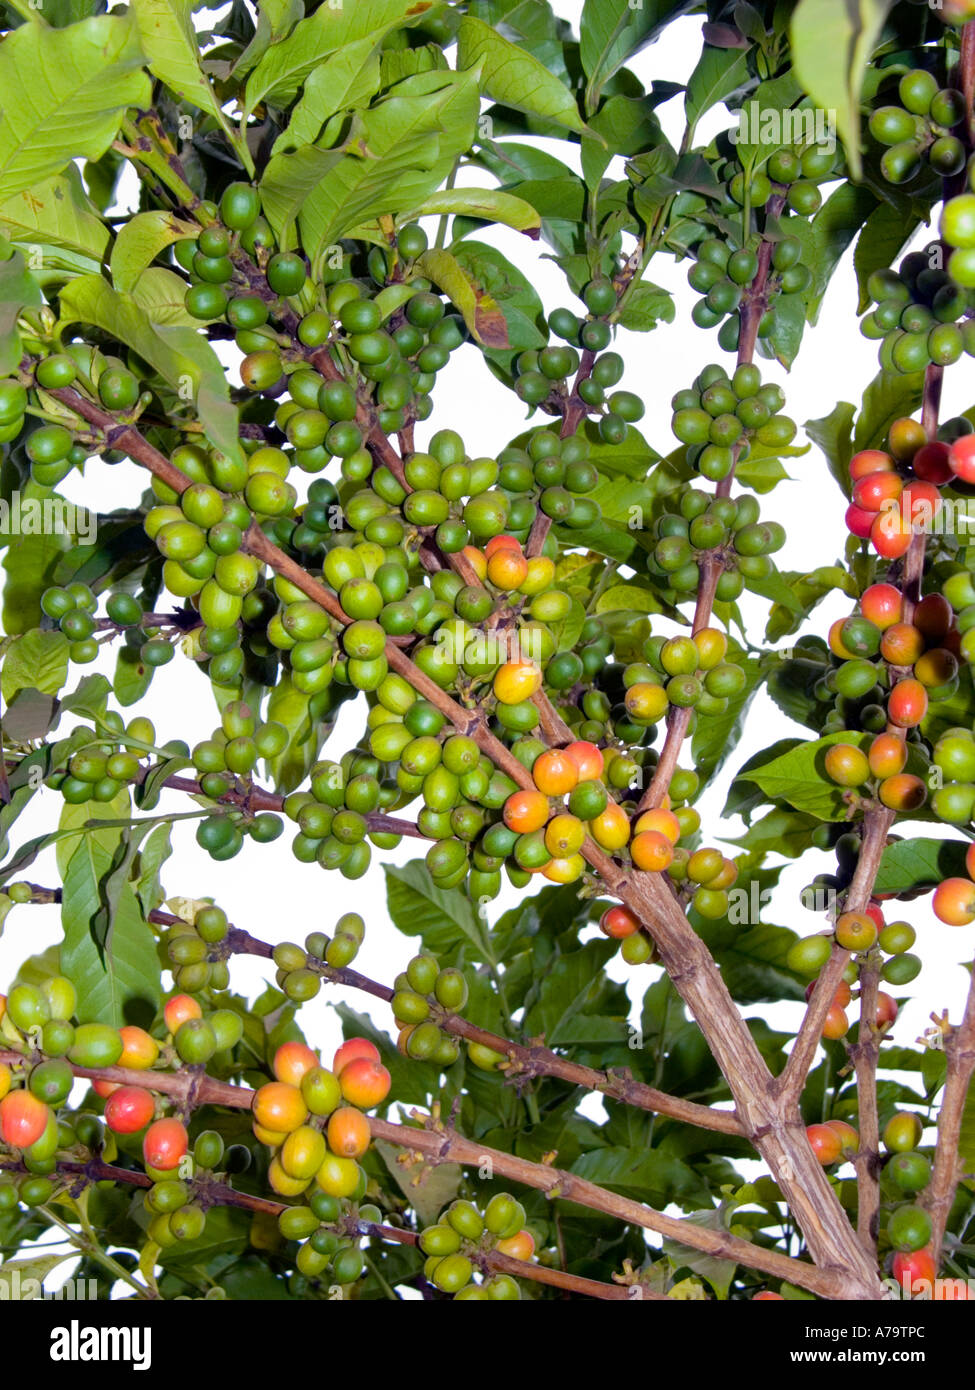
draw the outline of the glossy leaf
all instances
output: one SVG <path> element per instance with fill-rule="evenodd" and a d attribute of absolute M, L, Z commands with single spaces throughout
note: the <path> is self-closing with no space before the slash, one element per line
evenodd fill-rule
<path fill-rule="evenodd" d="M 98 15 L 61 30 L 30 22 L 6 35 L 0 53 L 0 201 L 51 178 L 77 157 L 96 160 L 110 147 L 127 107 L 150 105 L 150 80 L 142 70 L 143 56 L 131 17 Z"/>

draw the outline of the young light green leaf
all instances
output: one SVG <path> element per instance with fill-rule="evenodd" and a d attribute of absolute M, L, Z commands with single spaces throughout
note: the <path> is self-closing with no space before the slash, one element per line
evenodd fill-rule
<path fill-rule="evenodd" d="M 6 651 L 0 673 L 0 684 L 3 700 L 8 704 L 19 690 L 25 688 L 35 689 L 47 694 L 58 694 L 67 677 L 69 644 L 61 632 L 33 630 L 15 638 Z"/>
<path fill-rule="evenodd" d="M 579 133 L 588 129 L 579 113 L 575 98 L 565 85 L 536 58 L 504 37 L 495 28 L 468 14 L 461 22 L 458 31 L 458 68 L 479 70 L 482 89 L 493 101 L 542 119 L 551 120 Z"/>
<path fill-rule="evenodd" d="M 93 210 L 82 184 L 79 171 L 74 164 L 69 164 L 63 173 L 13 195 L 0 203 L 0 232 L 15 244 L 52 246 L 76 252 L 97 260 L 102 258 L 110 238 L 109 229 Z"/>
<path fill-rule="evenodd" d="M 275 154 L 268 162 L 261 180 L 260 187 L 264 213 L 280 245 L 292 245 L 291 229 L 309 196 L 345 158 L 343 150 L 323 149 L 313 145 L 308 145 L 293 152 Z"/>
<path fill-rule="evenodd" d="M 20 340 L 16 325 L 19 316 L 25 307 L 35 307 L 41 303 L 41 294 L 36 282 L 26 269 L 23 255 L 16 251 L 8 260 L 0 262 L 0 374 L 7 375 L 15 370 L 21 358 Z"/>
<path fill-rule="evenodd" d="M 527 201 L 510 193 L 495 189 L 455 188 L 438 190 L 423 200 L 422 204 L 403 214 L 401 220 L 405 222 L 412 221 L 421 216 L 455 214 L 507 226 L 537 239 L 541 221 L 540 215 Z"/>
<path fill-rule="evenodd" d="M 114 287 L 119 291 L 132 292 L 145 268 L 168 246 L 179 240 L 195 237 L 199 231 L 198 226 L 187 223 L 166 210 L 153 210 L 136 214 L 120 228 L 111 252 L 110 267 Z"/>
<path fill-rule="evenodd" d="M 245 142 L 227 120 L 216 92 L 201 68 L 199 42 L 192 21 L 195 0 L 130 0 L 140 42 L 151 72 L 181 100 L 185 101 L 214 117 L 247 166 L 250 161 Z"/>
<path fill-rule="evenodd" d="M 163 266 L 150 266 L 141 273 L 131 291 L 132 298 L 146 313 L 153 323 L 162 326 L 174 326 L 190 328 L 199 331 L 200 321 L 189 314 L 185 307 L 186 283 L 179 275 Z"/>
<path fill-rule="evenodd" d="M 792 57 L 796 74 L 806 91 L 818 105 L 835 114 L 837 128 L 843 142 L 852 177 L 859 180 L 862 168 L 859 133 L 860 119 L 860 92 L 864 74 L 893 0 L 800 0 L 791 18 L 790 33 Z"/>
<path fill-rule="evenodd" d="M 288 123 L 274 144 L 272 155 L 301 149 L 317 141 L 325 123 L 334 114 L 368 102 L 380 88 L 380 60 L 375 36 L 369 35 L 355 43 L 347 45 L 329 57 L 312 71 L 305 82 L 300 99 L 292 110 Z"/>
<path fill-rule="evenodd" d="M 126 107 L 149 105 L 152 85 L 142 66 L 144 60 L 131 17 L 98 15 L 61 29 L 27 23 L 7 34 L 0 48 L 0 200 L 42 183 L 80 157 L 97 161 L 112 143 Z"/>
<path fill-rule="evenodd" d="M 291 103 L 304 82 L 325 58 L 369 37 L 376 46 L 391 30 L 410 24 L 437 7 L 436 0 L 356 0 L 355 4 L 320 4 L 313 14 L 299 22 L 287 37 L 269 47 L 247 80 L 243 103 L 242 126 L 260 102 L 282 109 Z"/>
<path fill-rule="evenodd" d="M 351 229 L 384 213 L 394 213 L 422 202 L 447 178 L 457 156 L 469 149 L 475 138 L 479 105 L 476 79 L 469 73 L 431 71 L 405 80 L 385 99 L 357 117 L 341 156 L 303 201 L 298 217 L 303 245 L 312 259 Z"/>

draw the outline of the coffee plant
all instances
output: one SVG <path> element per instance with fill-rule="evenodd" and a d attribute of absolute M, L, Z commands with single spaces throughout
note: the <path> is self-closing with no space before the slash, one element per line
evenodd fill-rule
<path fill-rule="evenodd" d="M 220 11 L 181 0 L 5 0 L 0 58 L 0 428 L 3 507 L 51 521 L 4 533 L 0 919 L 24 958 L 0 997 L 0 1270 L 49 1273 L 67 1256 L 105 1299 L 881 1299 L 894 1280 L 905 1296 L 968 1297 L 975 1160 L 975 990 L 954 1022 L 929 982 L 933 1028 L 916 1042 L 896 1031 L 899 1004 L 925 986 L 924 894 L 940 929 L 975 924 L 975 558 L 959 518 L 975 492 L 975 411 L 940 419 L 943 372 L 975 357 L 975 5 L 882 0 L 586 0 L 574 27 L 544 0 L 238 0 Z M 849 532 L 843 555 L 810 572 L 789 568 L 789 528 L 763 514 L 763 498 L 804 452 L 781 384 L 848 248 L 861 288 L 848 323 L 879 344 L 879 375 L 806 429 L 815 444 L 794 496 L 832 495 Z M 192 834 L 209 859 L 275 878 L 280 921 L 237 920 L 180 872 L 179 837 Z M 687 273 L 698 354 L 669 404 L 655 391 L 652 363 L 677 304 L 648 274 Z M 801 731 L 738 761 L 721 825 L 701 799 L 735 752 L 761 690 Z M 686 84 L 639 78 L 632 60 L 676 21 L 703 35 Z M 760 907 L 785 869 L 828 851 L 832 864 L 771 923 Z M 463 435 L 443 422 L 441 376 L 457 359 L 484 390 L 465 402 Z M 497 454 L 479 442 L 491 400 L 506 392 L 525 423 Z M 132 496 L 86 531 L 70 499 L 94 496 L 109 469 Z M 385 864 L 390 923 L 367 919 L 356 883 Z M 187 674 L 209 734 L 190 744 L 171 665 Z M 60 943 L 31 955 L 31 913 L 55 904 Z M 346 1038 L 332 1056 L 312 1047 L 326 995 Z M 548 304 L 531 281 L 536 241 L 564 283 Z M 383 980 L 355 969 L 366 932 L 382 939 Z M 753 1006 L 796 1001 L 794 1031 L 773 1029 Z M 683 108 L 683 136 L 671 144 L 656 111 Z M 639 370 L 625 348 L 653 329 Z M 245 956 L 265 987 L 246 994 Z"/>

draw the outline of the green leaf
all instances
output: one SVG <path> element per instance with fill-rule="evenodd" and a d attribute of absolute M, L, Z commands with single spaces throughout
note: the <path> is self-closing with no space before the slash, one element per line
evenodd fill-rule
<path fill-rule="evenodd" d="M 586 185 L 589 190 L 597 190 L 602 177 L 614 156 L 631 156 L 644 153 L 664 140 L 659 123 L 653 109 L 653 98 L 647 97 L 636 98 L 614 94 L 604 102 L 596 114 L 590 119 L 589 128 L 595 134 L 582 136 L 581 161 Z"/>
<path fill-rule="evenodd" d="M 544 309 L 536 291 L 524 274 L 498 250 L 481 242 L 466 240 L 452 246 L 451 255 L 470 280 L 480 307 L 484 307 L 486 298 L 494 302 L 503 320 L 509 351 L 540 347 L 548 338 L 538 326 Z"/>
<path fill-rule="evenodd" d="M 227 120 L 215 90 L 201 68 L 199 43 L 193 23 L 194 0 L 131 0 L 131 6 L 142 48 L 152 74 L 180 99 L 213 116 L 245 164 L 250 163 L 245 142 Z"/>
<path fill-rule="evenodd" d="M 688 80 L 685 98 L 685 114 L 688 125 L 693 130 L 701 115 L 718 103 L 725 100 L 749 81 L 748 49 L 717 48 L 705 43 L 699 62 Z"/>
<path fill-rule="evenodd" d="M 536 1001 L 525 1016 L 524 1027 L 528 1036 L 543 1036 L 549 1048 L 571 1041 L 570 1033 L 578 1015 L 590 1012 L 598 1005 L 601 995 L 600 988 L 606 963 L 613 953 L 613 945 L 604 941 L 592 941 L 580 949 L 559 957 L 540 982 Z"/>
<path fill-rule="evenodd" d="M 101 261 L 109 241 L 109 229 L 93 210 L 84 190 L 77 167 L 70 163 L 63 173 L 22 190 L 0 202 L 0 232 L 15 244 L 26 245 L 40 244 L 63 248 Z"/>
<path fill-rule="evenodd" d="M 419 935 L 427 948 L 436 953 L 453 951 L 466 941 L 474 948 L 478 961 L 494 962 L 493 946 L 484 925 L 475 915 L 469 899 L 457 890 L 443 890 L 436 886 L 425 864 L 414 860 L 402 867 L 385 866 L 388 912 L 395 926 L 407 936 Z"/>
<path fill-rule="evenodd" d="M 115 291 L 101 276 L 85 276 L 67 285 L 60 297 L 61 318 L 63 323 L 84 322 L 101 328 L 139 354 L 177 391 L 188 385 L 194 389 L 200 420 L 211 444 L 234 459 L 241 458 L 236 407 L 231 404 L 225 371 L 217 355 L 197 330 L 155 325 L 149 315 L 131 296 Z"/>
<path fill-rule="evenodd" d="M 607 587 L 596 601 L 594 611 L 597 615 L 619 611 L 642 613 L 652 613 L 661 611 L 659 602 L 648 587 L 634 583 L 621 583 Z"/>
<path fill-rule="evenodd" d="M 505 318 L 496 300 L 482 289 L 451 252 L 434 248 L 426 251 L 418 259 L 417 264 L 422 273 L 440 287 L 460 312 L 472 336 L 485 346 L 504 350 L 510 346 Z"/>
<path fill-rule="evenodd" d="M 142 69 L 143 58 L 131 17 L 99 15 L 60 30 L 29 22 L 5 36 L 0 52 L 0 200 L 36 186 L 62 170 L 74 159 L 98 160 L 112 143 L 126 107 L 147 107 L 151 101 L 151 81 Z"/>
<path fill-rule="evenodd" d="M 843 821 L 846 817 L 847 809 L 842 789 L 826 777 L 823 762 L 826 750 L 837 743 L 848 743 L 859 748 L 869 745 L 873 735 L 857 732 L 841 731 L 817 740 L 802 743 L 784 754 L 749 771 L 748 780 L 758 786 L 770 800 L 783 801 L 824 821 Z"/>
<path fill-rule="evenodd" d="M 458 32 L 458 67 L 462 69 L 479 69 L 482 91 L 495 102 L 535 117 L 556 122 L 579 133 L 586 130 L 574 97 L 560 79 L 531 54 L 505 38 L 494 28 L 468 14 L 461 21 Z"/>
<path fill-rule="evenodd" d="M 124 708 L 136 703 L 144 696 L 150 685 L 156 668 L 142 662 L 138 648 L 120 646 L 118 651 L 113 686 L 113 691 L 118 702 Z"/>
<path fill-rule="evenodd" d="M 47 631 L 33 630 L 15 638 L 6 651 L 0 674 L 0 689 L 5 703 L 9 704 L 19 690 L 24 688 L 38 690 L 46 694 L 58 694 L 67 677 L 69 643 L 60 631 Z"/>
<path fill-rule="evenodd" d="M 199 227 L 184 221 L 164 209 L 139 213 L 123 224 L 118 233 L 112 251 L 110 262 L 111 277 L 117 291 L 132 292 L 143 272 L 164 249 L 179 240 L 193 238 L 199 233 Z"/>
<path fill-rule="evenodd" d="M 811 847 L 811 832 L 820 824 L 819 819 L 805 813 L 774 808 L 753 824 L 742 836 L 724 841 L 757 855 L 770 852 L 777 853 L 789 858 L 797 858 Z"/>
<path fill-rule="evenodd" d="M 20 340 L 16 325 L 23 308 L 39 306 L 42 301 L 39 287 L 26 269 L 24 258 L 20 252 L 15 252 L 7 261 L 0 261 L 0 374 L 8 375 L 17 369 L 21 355 Z"/>
<path fill-rule="evenodd" d="M 932 888 L 947 877 L 966 877 L 965 856 L 968 842 L 941 839 L 911 838 L 894 842 L 885 848 L 879 868 L 875 887 L 877 892 L 898 894 L 920 888 Z"/>
<path fill-rule="evenodd" d="M 839 402 L 828 416 L 805 422 L 804 431 L 819 447 L 827 459 L 830 472 L 839 485 L 845 496 L 849 498 L 851 491 L 849 471 L 849 463 L 854 451 L 852 436 L 855 407 L 847 402 Z"/>
<path fill-rule="evenodd" d="M 319 719 L 313 720 L 309 712 L 310 697 L 294 689 L 289 675 L 282 674 L 270 694 L 266 715 L 267 720 L 282 724 L 289 732 L 289 742 L 284 752 L 266 763 L 275 791 L 286 793 L 293 791 L 304 779 L 316 759 L 330 728 L 328 723 Z"/>
<path fill-rule="evenodd" d="M 260 183 L 263 210 L 280 244 L 289 244 L 292 239 L 291 230 L 309 196 L 346 157 L 341 149 L 324 149 L 317 146 L 306 146 L 292 153 L 275 154 L 268 163 Z"/>
<path fill-rule="evenodd" d="M 5 1289 L 17 1289 L 18 1293 L 14 1296 L 29 1300 L 43 1297 L 41 1290 L 44 1279 L 65 1261 L 76 1257 L 76 1251 L 71 1249 L 58 1253 L 38 1254 L 0 1264 L 0 1280 Z"/>
<path fill-rule="evenodd" d="M 864 224 L 854 252 L 854 265 L 859 291 L 858 313 L 864 313 L 872 302 L 866 292 L 867 280 L 874 271 L 887 268 L 893 264 L 912 239 L 917 229 L 918 221 L 906 219 L 902 209 L 884 201 L 872 211 Z"/>
<path fill-rule="evenodd" d="M 966 1174 L 970 1175 L 975 1168 L 975 1085 L 970 1081 L 963 1110 L 959 1135 L 958 1156 Z M 966 1177 L 965 1182 L 970 1189 L 973 1183 L 970 1177 Z"/>
<path fill-rule="evenodd" d="M 478 107 L 477 83 L 471 74 L 432 71 L 401 82 L 387 98 L 357 116 L 343 150 L 325 152 L 313 149 L 273 157 L 260 186 L 271 185 L 277 197 L 286 200 L 293 169 L 305 185 L 309 158 L 314 154 L 340 155 L 333 161 L 323 161 L 323 174 L 303 199 L 297 214 L 303 246 L 312 260 L 352 229 L 383 214 L 396 212 L 420 203 L 446 180 L 458 155 L 469 149 L 475 138 Z"/>
<path fill-rule="evenodd" d="M 62 875 L 62 921 L 64 933 L 60 966 L 79 992 L 78 1019 L 82 1022 L 105 1022 L 117 1027 L 138 1017 L 154 1014 L 161 997 L 160 970 L 153 933 L 145 920 L 137 894 L 127 877 L 110 881 L 123 845 L 123 833 L 118 827 L 89 829 L 58 842 L 57 853 Z M 107 806 L 96 802 L 66 807 L 61 820 L 61 829 L 81 827 L 85 819 L 127 814 L 128 794 L 124 792 Z"/>
<path fill-rule="evenodd" d="M 889 374 L 881 371 L 868 385 L 863 395 L 862 406 L 856 422 L 853 445 L 856 452 L 869 448 L 881 448 L 888 435 L 890 426 L 894 419 L 913 414 L 921 403 L 924 376 L 922 372 L 907 374 Z"/>
<path fill-rule="evenodd" d="M 572 1164 L 571 1171 L 577 1176 L 658 1208 L 674 1203 L 683 1204 L 700 1199 L 702 1183 L 691 1167 L 660 1148 L 609 1146 L 592 1150 L 584 1154 Z"/>
<path fill-rule="evenodd" d="M 134 877 L 134 885 L 144 915 L 159 907 L 166 898 L 159 878 L 161 867 L 172 854 L 171 835 L 171 824 L 162 824 L 156 826 L 150 833 L 138 856 L 137 873 Z"/>
<path fill-rule="evenodd" d="M 635 286 L 632 293 L 628 294 L 618 317 L 618 324 L 625 329 L 642 332 L 651 331 L 661 322 L 669 323 L 674 321 L 676 309 L 672 295 L 668 291 L 648 282 L 644 282 Z"/>
<path fill-rule="evenodd" d="M 778 577 L 783 593 L 775 594 L 776 600 L 770 613 L 766 633 L 767 641 L 778 641 L 783 636 L 796 631 L 821 600 L 837 590 L 851 598 L 858 598 L 859 590 L 854 577 L 841 564 L 822 567 L 806 575 L 795 572 L 779 572 Z M 767 590 L 765 596 L 773 596 Z"/>
<path fill-rule="evenodd" d="M 469 188 L 455 187 L 434 192 L 417 207 L 401 214 L 400 221 L 411 222 L 422 216 L 437 215 L 461 215 L 487 222 L 497 223 L 537 237 L 541 219 L 537 211 L 525 200 L 510 193 L 495 189 Z"/>
<path fill-rule="evenodd" d="M 247 80 L 242 107 L 242 127 L 261 101 L 278 108 L 287 107 L 298 93 L 303 83 L 326 57 L 369 37 L 375 46 L 390 31 L 413 22 L 438 7 L 429 0 L 356 0 L 355 4 L 333 5 L 325 1 L 308 18 L 301 20 L 287 37 L 269 47 Z"/>
<path fill-rule="evenodd" d="M 717 922 L 705 920 L 692 911 L 695 929 L 714 956 L 727 986 L 735 1000 L 742 1004 L 791 999 L 802 999 L 806 981 L 788 968 L 786 960 L 789 949 L 796 939 L 796 933 L 784 927 L 755 921 L 752 925 L 739 925 L 732 920 Z M 743 895 L 739 901 L 743 903 L 751 885 L 758 884 L 758 879 L 740 881 L 730 893 Z M 744 907 L 740 919 L 747 923 L 753 919 L 751 909 Z M 753 893 L 756 907 L 761 904 L 761 897 Z M 731 911 L 735 912 L 734 900 Z"/>
<path fill-rule="evenodd" d="M 817 104 L 835 115 L 837 129 L 843 142 L 852 178 L 858 181 L 862 168 L 860 145 L 860 90 L 866 70 L 893 0 L 800 0 L 791 17 L 790 36 L 792 59 L 796 74 L 805 89 Z"/>
<path fill-rule="evenodd" d="M 317 141 L 324 125 L 335 113 L 367 103 L 380 88 L 380 60 L 375 36 L 370 35 L 340 49 L 313 70 L 305 82 L 301 97 L 293 109 L 286 127 L 279 136 L 272 149 L 273 155 L 298 150 Z"/>
<path fill-rule="evenodd" d="M 192 327 L 199 333 L 200 321 L 189 314 L 185 307 L 186 283 L 179 275 L 163 266 L 150 266 L 143 270 L 131 291 L 132 298 L 146 313 L 152 323 L 162 326 Z"/>
<path fill-rule="evenodd" d="M 803 246 L 803 263 L 807 264 L 813 275 L 813 283 L 803 296 L 808 321 L 815 324 L 823 297 L 839 261 L 877 206 L 876 195 L 867 188 L 843 182 L 828 198 L 809 222 L 797 218 L 798 227 Z"/>
<path fill-rule="evenodd" d="M 631 4 L 629 0 L 585 0 L 580 27 L 580 56 L 584 70 L 588 78 L 587 99 L 590 109 L 597 104 L 599 93 L 618 68 L 632 55 L 654 40 L 670 21 L 694 7 L 693 0 L 643 0 L 638 4 Z"/>

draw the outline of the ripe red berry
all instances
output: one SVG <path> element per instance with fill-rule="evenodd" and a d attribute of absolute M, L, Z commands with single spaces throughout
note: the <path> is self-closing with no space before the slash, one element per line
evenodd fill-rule
<path fill-rule="evenodd" d="M 155 1111 L 155 1103 L 153 1095 L 146 1089 L 134 1086 L 119 1086 L 106 1101 L 104 1115 L 106 1124 L 113 1132 L 124 1134 L 136 1133 L 145 1128 L 151 1121 Z"/>
<path fill-rule="evenodd" d="M 188 1151 L 188 1136 L 184 1125 L 174 1118 L 166 1118 L 157 1121 L 148 1128 L 143 1140 L 143 1155 L 147 1166 L 164 1171 L 176 1169 Z"/>
<path fill-rule="evenodd" d="M 953 474 L 966 482 L 975 482 L 975 434 L 961 436 L 949 447 L 948 462 Z"/>
<path fill-rule="evenodd" d="M 912 466 L 917 477 L 939 486 L 949 481 L 953 475 L 949 457 L 949 446 L 940 441 L 933 441 L 922 446 L 913 457 Z"/>

